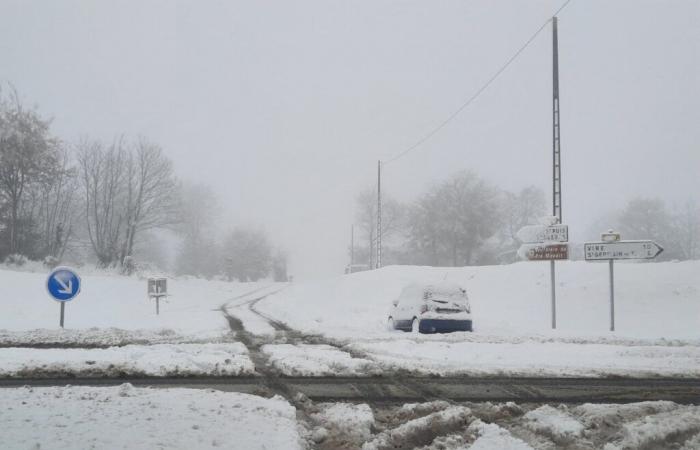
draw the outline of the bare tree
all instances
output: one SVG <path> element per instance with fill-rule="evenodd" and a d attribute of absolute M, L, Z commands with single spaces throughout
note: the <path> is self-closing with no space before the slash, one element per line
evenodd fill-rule
<path fill-rule="evenodd" d="M 39 222 L 41 238 L 42 252 L 44 256 L 51 255 L 57 260 L 61 259 L 74 233 L 74 224 L 77 218 L 74 208 L 76 201 L 76 191 L 78 187 L 75 167 L 71 167 L 71 159 L 68 150 L 64 149 L 58 156 L 56 169 L 51 177 L 42 184 L 40 190 L 40 218 Z"/>
<path fill-rule="evenodd" d="M 108 149 L 99 141 L 84 140 L 78 146 L 78 161 L 82 186 L 84 194 L 85 213 L 87 233 L 93 250 L 100 264 L 106 267 L 114 264 L 119 258 L 119 240 L 125 219 L 125 213 L 123 209 L 124 195 L 126 151 L 123 144 L 123 139 L 118 139 Z"/>
<path fill-rule="evenodd" d="M 100 264 L 107 266 L 118 263 L 123 264 L 126 258 L 132 256 L 135 239 L 138 233 L 155 228 L 170 225 L 177 221 L 176 194 L 177 183 L 174 176 L 171 162 L 163 154 L 159 147 L 143 139 L 138 140 L 135 146 L 129 147 L 123 138 L 119 138 L 108 148 L 98 141 L 83 141 L 78 152 L 78 161 L 84 193 L 87 231 L 91 244 Z"/>
<path fill-rule="evenodd" d="M 133 254 L 134 241 L 137 233 L 159 227 L 173 225 L 177 220 L 177 184 L 173 171 L 172 163 L 163 153 L 161 148 L 141 137 L 137 142 L 135 150 L 128 153 L 126 161 L 126 198 L 125 211 L 126 221 L 125 236 L 123 240 L 120 261 Z"/>

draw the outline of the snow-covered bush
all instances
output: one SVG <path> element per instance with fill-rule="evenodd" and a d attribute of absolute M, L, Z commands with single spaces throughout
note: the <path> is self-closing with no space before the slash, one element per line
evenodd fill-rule
<path fill-rule="evenodd" d="M 19 254 L 12 254 L 7 256 L 5 260 L 5 264 L 9 266 L 13 266 L 20 267 L 26 264 L 28 260 L 26 256 Z"/>
<path fill-rule="evenodd" d="M 58 266 L 60 262 L 59 259 L 54 256 L 50 255 L 47 255 L 43 260 L 43 264 L 46 268 L 51 269 L 52 269 Z"/>

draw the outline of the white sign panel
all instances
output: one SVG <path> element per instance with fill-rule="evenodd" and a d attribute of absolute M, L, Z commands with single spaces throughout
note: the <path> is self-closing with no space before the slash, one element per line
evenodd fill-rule
<path fill-rule="evenodd" d="M 534 225 L 522 227 L 515 236 L 522 242 L 526 243 L 553 242 L 568 242 L 568 225 L 554 225 L 550 226 Z"/>
<path fill-rule="evenodd" d="M 628 241 L 604 242 L 584 243 L 584 255 L 586 261 L 605 260 L 634 259 L 652 259 L 662 252 L 663 248 L 653 241 L 648 240 L 646 241 Z"/>

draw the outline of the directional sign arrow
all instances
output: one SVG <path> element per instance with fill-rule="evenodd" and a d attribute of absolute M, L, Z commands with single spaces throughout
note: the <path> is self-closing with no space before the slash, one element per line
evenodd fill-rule
<path fill-rule="evenodd" d="M 62 288 L 57 291 L 58 292 L 62 294 L 72 294 L 73 291 L 72 286 L 72 280 L 69 279 L 67 285 L 60 277 L 56 276 L 56 281 L 60 286 Z"/>
<path fill-rule="evenodd" d="M 634 259 L 652 259 L 659 255 L 663 250 L 661 246 L 655 242 L 650 240 L 641 240 L 639 241 L 596 242 L 584 243 L 584 255 L 586 261 L 605 260 Z"/>

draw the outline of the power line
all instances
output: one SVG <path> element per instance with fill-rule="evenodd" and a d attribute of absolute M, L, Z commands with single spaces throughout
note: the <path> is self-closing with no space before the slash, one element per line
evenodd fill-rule
<path fill-rule="evenodd" d="M 399 159 L 407 154 L 417 148 L 431 138 L 451 122 L 465 109 L 481 95 L 510 65 L 534 40 L 552 20 L 551 18 L 542 24 L 518 50 L 500 67 L 488 81 L 484 84 L 455 111 L 438 125 L 412 145 L 388 160 L 382 162 L 383 165 L 389 164 Z M 572 0 L 568 0 L 551 16 L 555 16 L 565 8 Z"/>

